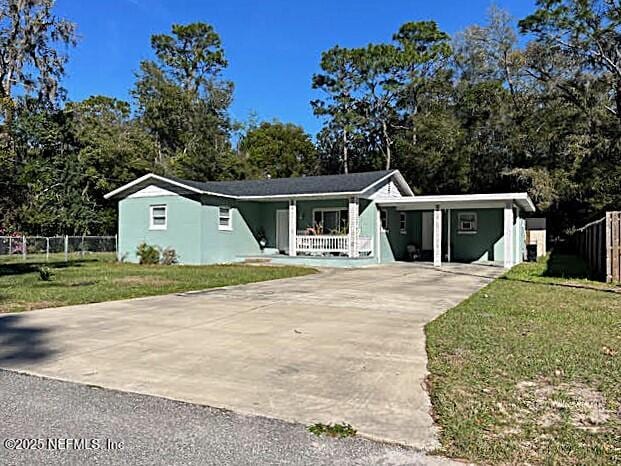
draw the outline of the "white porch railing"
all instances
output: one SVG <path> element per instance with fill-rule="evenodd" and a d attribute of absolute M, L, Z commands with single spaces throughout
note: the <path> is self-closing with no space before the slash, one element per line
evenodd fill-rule
<path fill-rule="evenodd" d="M 296 238 L 296 250 L 300 253 L 318 254 L 339 253 L 345 254 L 348 253 L 348 236 L 340 235 L 298 235 Z"/>
<path fill-rule="evenodd" d="M 345 235 L 296 235 L 296 250 L 298 253 L 314 255 L 337 254 L 342 254 L 347 255 L 349 252 L 349 236 Z M 369 237 L 359 237 L 359 250 L 361 256 L 372 255 L 372 239 Z"/>

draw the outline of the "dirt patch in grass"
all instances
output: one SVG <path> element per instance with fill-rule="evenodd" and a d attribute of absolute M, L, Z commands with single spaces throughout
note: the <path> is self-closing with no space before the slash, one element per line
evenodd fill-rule
<path fill-rule="evenodd" d="M 172 285 L 177 283 L 176 281 L 156 276 L 128 276 L 120 278 L 114 279 L 112 284 L 131 286 L 165 286 Z"/>
<path fill-rule="evenodd" d="M 521 382 L 516 385 L 518 396 L 523 405 L 514 420 L 519 423 L 527 419 L 534 419 L 539 426 L 547 428 L 559 427 L 566 420 L 574 427 L 596 433 L 609 428 L 608 421 L 617 414 L 606 408 L 606 401 L 602 393 L 582 383 L 566 383 L 554 384 L 551 380 L 539 379 L 538 380 Z"/>

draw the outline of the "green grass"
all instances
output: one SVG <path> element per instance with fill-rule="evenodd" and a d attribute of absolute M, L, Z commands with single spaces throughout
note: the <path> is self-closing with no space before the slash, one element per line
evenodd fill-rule
<path fill-rule="evenodd" d="M 318 423 L 308 426 L 308 431 L 319 437 L 324 436 L 332 437 L 337 438 L 344 438 L 351 437 L 355 436 L 357 432 L 350 424 L 346 423 L 339 423 L 329 424 Z"/>
<path fill-rule="evenodd" d="M 238 265 L 188 266 L 144 266 L 133 264 L 115 262 L 113 256 L 108 254 L 94 254 L 66 262 L 60 260 L 62 255 L 52 256 L 50 263 L 40 262 L 40 257 L 30 257 L 25 263 L 20 257 L 6 257 L 0 260 L 0 312 L 15 312 L 40 308 L 115 300 L 202 289 L 304 275 L 315 273 L 313 269 L 298 267 L 282 267 Z M 49 268 L 51 275 L 50 280 L 44 282 L 39 271 L 42 267 Z"/>
<path fill-rule="evenodd" d="M 558 255 L 534 264 L 522 264 L 426 326 L 430 376 L 429 384 L 435 417 L 441 428 L 442 454 L 486 464 L 621 464 L 621 288 L 588 281 L 585 265 L 574 257 Z"/>

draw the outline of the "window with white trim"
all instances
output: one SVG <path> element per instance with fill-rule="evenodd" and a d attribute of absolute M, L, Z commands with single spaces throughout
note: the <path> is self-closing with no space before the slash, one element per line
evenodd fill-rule
<path fill-rule="evenodd" d="M 405 212 L 400 212 L 399 216 L 400 228 L 400 233 L 403 234 L 407 234 L 407 217 Z"/>
<path fill-rule="evenodd" d="M 340 208 L 318 208 L 313 210 L 313 220 L 315 228 L 319 227 L 323 234 L 337 234 L 346 230 L 348 226 L 348 210 Z"/>
<path fill-rule="evenodd" d="M 478 230 L 478 218 L 477 213 L 471 212 L 459 212 L 458 215 L 458 234 L 476 234 Z"/>
<path fill-rule="evenodd" d="M 150 219 L 149 228 L 152 230 L 166 230 L 167 226 L 167 205 L 151 205 L 150 208 Z"/>
<path fill-rule="evenodd" d="M 227 230 L 229 231 L 233 229 L 232 224 L 232 218 L 231 211 L 230 207 L 226 206 L 220 206 L 219 209 L 219 213 L 218 226 L 219 230 Z"/>
<path fill-rule="evenodd" d="M 380 209 L 380 217 L 381 227 L 382 231 L 388 231 L 388 211 L 385 209 Z"/>

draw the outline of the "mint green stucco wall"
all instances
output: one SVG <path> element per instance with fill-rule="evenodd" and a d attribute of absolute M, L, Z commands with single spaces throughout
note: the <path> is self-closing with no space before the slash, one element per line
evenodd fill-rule
<path fill-rule="evenodd" d="M 499 263 L 504 262 L 504 216 L 503 209 L 477 209 L 451 210 L 451 254 L 452 260 L 459 262 L 468 262 L 489 261 Z M 478 231 L 474 234 L 460 234 L 458 231 L 458 214 L 461 212 L 473 212 L 477 214 L 478 218 Z"/>
<path fill-rule="evenodd" d="M 422 240 L 422 211 L 408 211 L 404 212 L 406 216 L 406 232 L 402 233 L 400 229 L 400 212 L 395 208 L 387 208 L 388 216 L 388 229 L 380 233 L 381 254 L 380 256 L 381 262 L 389 262 L 401 260 L 408 260 L 407 247 L 410 244 L 416 244 L 420 249 Z"/>
<path fill-rule="evenodd" d="M 202 263 L 206 264 L 213 263 L 223 263 L 241 261 L 245 255 L 255 255 L 261 252 L 256 235 L 258 230 L 257 223 L 261 213 L 259 203 L 249 202 L 240 203 L 223 198 L 211 197 L 204 197 L 202 209 Z M 231 208 L 232 227 L 231 231 L 219 229 L 219 209 L 222 205 Z"/>
<path fill-rule="evenodd" d="M 202 231 L 201 227 L 202 217 L 202 206 L 199 199 L 179 196 L 170 196 L 128 198 L 121 200 L 119 206 L 118 258 L 132 262 L 137 262 L 136 251 L 139 244 L 143 242 L 163 248 L 170 247 L 174 249 L 182 263 L 191 264 L 202 264 Z M 167 205 L 167 230 L 149 230 L 150 205 Z"/>
<path fill-rule="evenodd" d="M 261 210 L 258 203 L 236 203 L 222 198 L 210 197 L 197 198 L 175 195 L 169 196 L 128 198 L 119 201 L 119 257 L 128 261 L 137 262 L 136 249 L 141 242 L 165 248 L 169 247 L 174 248 L 181 264 L 198 264 L 221 263 L 239 261 L 243 255 L 255 255 L 261 252 L 256 238 Z M 149 230 L 150 205 L 167 205 L 167 230 Z M 233 229 L 231 231 L 219 230 L 218 225 L 219 206 L 230 206 Z"/>
<path fill-rule="evenodd" d="M 369 237 L 375 238 L 376 224 L 376 215 L 377 209 L 375 203 L 372 201 L 364 199 L 360 199 L 359 204 L 359 220 L 360 236 Z"/>

